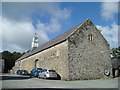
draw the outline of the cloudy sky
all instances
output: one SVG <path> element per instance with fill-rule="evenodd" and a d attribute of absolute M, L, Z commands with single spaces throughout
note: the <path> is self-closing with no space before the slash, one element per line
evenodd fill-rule
<path fill-rule="evenodd" d="M 48 2 L 43 2 L 45 3 L 39 2 L 2 2 L 2 16 L 0 13 L 0 18 L 2 18 L 2 50 L 0 51 L 8 50 L 12 52 L 15 51 L 23 52 L 28 50 L 31 48 L 32 36 L 33 38 L 35 32 L 37 32 L 39 39 L 39 45 L 40 45 L 52 39 L 66 31 L 78 24 L 89 18 L 90 19 L 91 19 L 98 29 L 102 30 L 102 33 L 109 42 L 111 46 L 111 48 L 113 47 L 117 47 L 118 45 L 118 3 L 114 2 Z"/>

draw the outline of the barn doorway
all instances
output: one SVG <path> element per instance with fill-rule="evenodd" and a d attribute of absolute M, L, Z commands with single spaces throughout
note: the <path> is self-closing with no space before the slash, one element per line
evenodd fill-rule
<path fill-rule="evenodd" d="M 39 67 L 38 64 L 38 59 L 36 59 L 35 62 L 35 68 Z"/>

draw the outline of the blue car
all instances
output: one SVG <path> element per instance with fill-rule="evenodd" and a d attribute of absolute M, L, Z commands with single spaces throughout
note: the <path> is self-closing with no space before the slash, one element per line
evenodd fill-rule
<path fill-rule="evenodd" d="M 38 77 L 39 73 L 40 70 L 41 72 L 42 68 L 33 68 L 31 72 L 30 73 L 30 77 Z"/>

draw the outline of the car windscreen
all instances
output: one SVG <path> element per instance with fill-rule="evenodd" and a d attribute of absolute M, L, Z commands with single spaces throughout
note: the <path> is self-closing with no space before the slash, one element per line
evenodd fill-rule
<path fill-rule="evenodd" d="M 46 72 L 47 70 L 48 69 L 43 69 L 42 72 Z"/>
<path fill-rule="evenodd" d="M 42 70 L 42 68 L 38 68 L 37 70 Z"/>
<path fill-rule="evenodd" d="M 49 72 L 57 72 L 54 70 L 49 70 Z"/>

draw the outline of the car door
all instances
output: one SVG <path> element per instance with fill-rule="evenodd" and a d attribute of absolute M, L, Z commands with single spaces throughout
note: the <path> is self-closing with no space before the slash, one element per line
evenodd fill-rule
<path fill-rule="evenodd" d="M 44 77 L 45 70 L 43 70 L 41 74 L 42 76 L 43 79 Z"/>
<path fill-rule="evenodd" d="M 39 71 L 39 77 L 42 78 L 42 71 L 43 70 Z"/>

